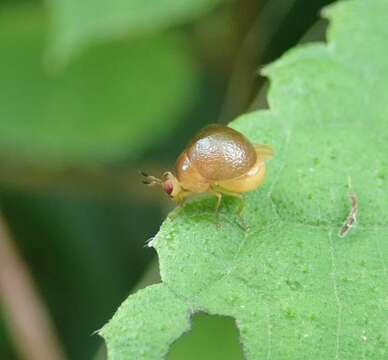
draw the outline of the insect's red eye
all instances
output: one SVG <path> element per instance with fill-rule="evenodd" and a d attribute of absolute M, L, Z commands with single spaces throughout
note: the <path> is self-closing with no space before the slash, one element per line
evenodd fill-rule
<path fill-rule="evenodd" d="M 171 181 L 170 180 L 166 180 L 163 185 L 163 188 L 165 192 L 169 195 L 172 193 L 173 189 L 173 185 Z"/>

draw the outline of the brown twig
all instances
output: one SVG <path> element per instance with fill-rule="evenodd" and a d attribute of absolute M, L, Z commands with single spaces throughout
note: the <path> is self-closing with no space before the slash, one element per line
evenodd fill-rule
<path fill-rule="evenodd" d="M 9 329 L 12 340 L 21 359 L 30 360 L 57 360 L 65 358 L 55 334 L 54 328 L 51 322 L 48 314 L 34 286 L 26 266 L 21 258 L 12 242 L 4 219 L 0 213 L 0 303 L 3 309 L 5 319 Z"/>

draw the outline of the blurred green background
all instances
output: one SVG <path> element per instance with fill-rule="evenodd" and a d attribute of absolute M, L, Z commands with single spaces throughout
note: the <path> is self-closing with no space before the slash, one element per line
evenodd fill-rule
<path fill-rule="evenodd" d="M 137 0 L 91 0 L 79 2 L 72 0 L 0 0 L 0 201 L 3 218 L 9 228 L 15 256 L 19 256 L 25 272 L 32 280 L 46 316 L 53 322 L 53 333 L 67 359 L 105 359 L 102 340 L 92 333 L 109 320 L 119 305 L 132 292 L 159 279 L 155 252 L 144 244 L 154 235 L 173 204 L 157 189 L 149 189 L 141 184 L 139 169 L 159 176 L 164 170 L 173 168 L 175 159 L 195 131 L 212 122 L 227 123 L 241 113 L 266 105 L 264 96 L 256 97 L 259 91 L 266 88 L 266 81 L 257 74 L 259 68 L 302 40 L 323 39 L 324 22 L 318 23 L 320 9 L 332 1 L 322 0 L 203 0 L 146 2 Z M 193 330 L 173 344 L 169 359 L 242 359 L 237 329 L 232 319 L 201 314 L 194 317 Z M 0 265 L 0 359 L 34 359 L 33 354 L 24 355 L 23 344 L 13 329 L 18 320 L 8 309 L 5 293 L 13 286 L 13 267 Z M 4 250 L 0 259 L 5 263 L 9 255 Z M 30 332 L 42 331 L 31 323 Z"/>

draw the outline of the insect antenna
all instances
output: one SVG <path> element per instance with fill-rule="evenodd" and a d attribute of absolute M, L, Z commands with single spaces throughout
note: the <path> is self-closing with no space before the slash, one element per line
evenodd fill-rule
<path fill-rule="evenodd" d="M 144 176 L 145 178 L 146 179 L 142 180 L 142 183 L 149 186 L 162 185 L 163 185 L 163 181 L 160 179 L 153 176 L 148 175 L 148 174 L 143 171 L 139 171 L 140 175 Z"/>

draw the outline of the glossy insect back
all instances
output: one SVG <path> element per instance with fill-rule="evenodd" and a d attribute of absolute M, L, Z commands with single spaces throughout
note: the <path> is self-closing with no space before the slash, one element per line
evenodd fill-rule
<path fill-rule="evenodd" d="M 162 185 L 164 191 L 178 203 L 182 203 L 185 199 L 197 193 L 208 193 L 217 197 L 216 209 L 218 209 L 223 195 L 233 196 L 240 200 L 239 213 L 242 209 L 244 203 L 241 193 L 254 190 L 263 183 L 265 175 L 265 161 L 273 156 L 273 150 L 269 145 L 253 144 L 242 134 L 235 130 L 226 126 L 215 124 L 209 126 L 198 132 L 178 158 L 176 164 L 176 177 L 170 172 L 164 173 L 163 180 L 144 174 L 148 179 L 144 182 L 150 185 Z"/>
<path fill-rule="evenodd" d="M 231 128 L 221 125 L 215 124 L 209 126 L 202 130 L 195 136 L 186 149 L 187 156 L 191 163 L 204 178 L 213 181 L 225 180 L 235 178 L 244 174 L 256 163 L 256 152 L 254 147 L 242 134 Z"/>

